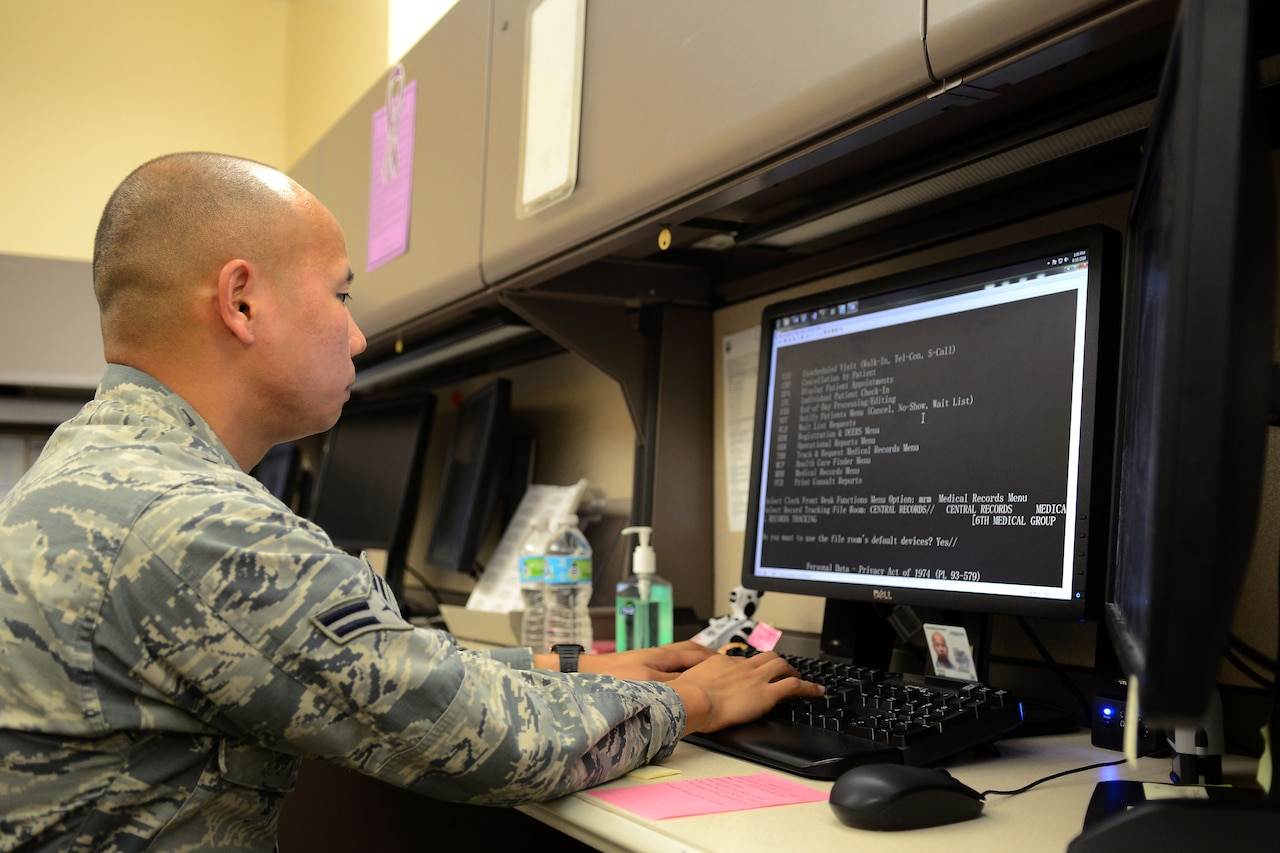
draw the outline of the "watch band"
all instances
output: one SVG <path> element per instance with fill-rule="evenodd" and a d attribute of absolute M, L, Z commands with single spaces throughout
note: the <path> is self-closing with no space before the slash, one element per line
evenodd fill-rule
<path fill-rule="evenodd" d="M 566 644 L 562 643 L 551 646 L 551 650 L 559 655 L 560 673 L 578 673 L 579 657 L 585 651 L 584 647 L 578 644 Z"/>

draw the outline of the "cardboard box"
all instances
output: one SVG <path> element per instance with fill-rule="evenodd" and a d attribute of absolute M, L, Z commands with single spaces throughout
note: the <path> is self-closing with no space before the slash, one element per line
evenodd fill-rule
<path fill-rule="evenodd" d="M 469 609 L 456 605 L 440 604 L 440 610 L 450 633 L 461 641 L 470 641 L 505 647 L 520 646 L 522 611 L 502 613 Z M 613 607 L 590 607 L 593 626 L 593 635 L 598 645 L 595 651 L 612 651 L 611 646 L 601 647 L 614 641 L 614 614 Z"/>
<path fill-rule="evenodd" d="M 522 615 L 522 611 L 515 611 L 504 613 L 468 609 L 462 606 L 441 604 L 440 609 L 449 632 L 461 641 L 470 640 L 505 647 L 519 646 Z"/>

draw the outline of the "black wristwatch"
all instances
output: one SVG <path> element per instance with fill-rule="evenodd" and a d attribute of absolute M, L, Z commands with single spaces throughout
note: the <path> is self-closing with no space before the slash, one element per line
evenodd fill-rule
<path fill-rule="evenodd" d="M 579 657 L 585 650 L 582 645 L 561 643 L 552 646 L 551 651 L 559 654 L 560 673 L 574 673 L 578 671 Z"/>

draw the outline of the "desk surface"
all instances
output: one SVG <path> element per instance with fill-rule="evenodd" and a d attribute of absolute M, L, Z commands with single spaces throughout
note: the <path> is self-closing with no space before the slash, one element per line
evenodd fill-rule
<path fill-rule="evenodd" d="M 1167 783 L 1170 766 L 1169 759 L 1140 759 L 1135 769 L 1124 764 L 1079 773 L 1047 782 L 1016 796 L 989 795 L 981 817 L 963 823 L 897 833 L 870 833 L 841 825 L 825 801 L 713 815 L 650 821 L 581 793 L 547 803 L 521 807 L 521 811 L 602 851 L 666 851 L 805 851 L 847 849 L 859 838 L 874 839 L 876 851 L 935 851 L 945 846 L 949 853 L 1018 849 L 1063 850 L 1079 833 L 1096 782 L 1115 779 Z M 948 762 L 947 769 L 962 782 L 979 791 L 1015 789 L 1061 771 L 1122 758 L 1118 752 L 1092 747 L 1088 731 L 1075 734 L 1001 741 L 999 758 L 977 756 Z M 624 777 L 604 787 L 626 787 L 674 780 L 760 773 L 760 766 L 682 742 L 665 765 L 682 772 L 650 783 Z M 1223 764 L 1227 781 L 1245 786 L 1251 782 L 1256 762 L 1230 755 Z M 832 784 L 781 774 L 823 791 Z"/>

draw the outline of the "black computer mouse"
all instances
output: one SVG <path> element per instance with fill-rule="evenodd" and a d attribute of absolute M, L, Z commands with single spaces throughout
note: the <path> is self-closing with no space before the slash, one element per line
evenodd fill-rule
<path fill-rule="evenodd" d="M 981 794 L 955 779 L 944 770 L 896 764 L 871 764 L 852 768 L 839 777 L 834 784 L 829 797 L 830 805 L 841 822 L 855 828 L 875 830 L 893 830 L 912 829 L 957 822 L 978 817 L 985 802 Z"/>

